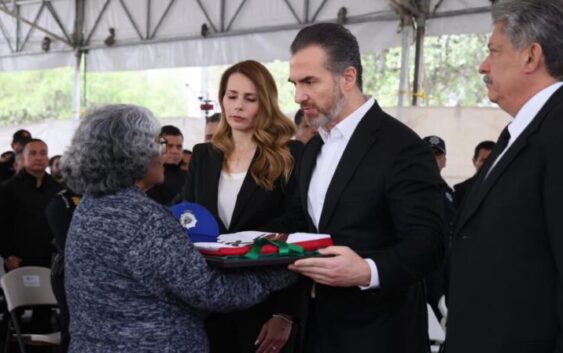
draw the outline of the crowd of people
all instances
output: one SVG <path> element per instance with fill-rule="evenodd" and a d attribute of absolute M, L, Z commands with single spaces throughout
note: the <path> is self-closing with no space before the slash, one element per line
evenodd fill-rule
<path fill-rule="evenodd" d="M 559 161 L 563 146 L 563 1 L 499 0 L 492 5 L 494 29 L 489 44 L 489 54 L 479 68 L 491 100 L 514 118 L 496 141 L 479 142 L 472 157 L 475 175 L 452 188 L 439 176 L 447 161 L 446 142 L 438 136 L 421 137 L 381 109 L 375 99 L 363 94 L 360 49 L 355 37 L 342 24 L 322 23 L 301 28 L 291 45 L 289 81 L 295 86 L 295 100 L 301 107 L 293 121 L 280 112 L 276 83 L 264 65 L 250 59 L 232 65 L 222 75 L 218 94 L 221 112 L 206 119 L 205 143 L 195 145 L 193 151 L 185 150 L 182 132 L 173 125 L 162 126 L 148 109 L 131 105 L 110 105 L 94 110 L 82 119 L 65 154 L 49 158 L 47 145 L 23 129 L 13 134 L 12 151 L 2 154 L 0 165 L 0 251 L 7 272 L 26 265 L 52 267 L 52 286 L 59 303 L 64 353 L 179 352 L 244 353 L 250 352 L 325 353 L 358 352 L 421 353 L 429 351 L 427 302 L 439 319 L 443 318 L 438 302 L 444 295 L 448 308 L 446 341 L 442 348 L 446 353 L 563 353 L 563 223 L 559 214 L 563 197 L 563 164 Z M 300 259 L 288 266 L 260 266 L 239 270 L 223 270 L 208 265 L 167 207 L 184 200 L 205 206 L 216 219 L 221 233 L 247 231 L 330 233 L 335 245 L 319 250 L 321 257 Z M 50 325 L 49 312 L 33 310 L 34 329 L 40 331 Z"/>

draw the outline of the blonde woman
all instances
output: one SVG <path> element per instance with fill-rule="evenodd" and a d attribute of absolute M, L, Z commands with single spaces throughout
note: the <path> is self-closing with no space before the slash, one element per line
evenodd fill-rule
<path fill-rule="evenodd" d="M 263 65 L 255 61 L 243 61 L 232 66 L 225 71 L 220 81 L 219 96 L 222 114 L 218 129 L 211 142 L 194 146 L 186 184 L 182 195 L 184 200 L 201 204 L 210 210 L 218 220 L 221 233 L 229 233 L 248 230 L 258 230 L 282 232 L 292 230 L 285 216 L 296 193 L 294 180 L 295 166 L 304 145 L 291 139 L 295 132 L 295 126 L 292 121 L 282 114 L 278 106 L 277 89 L 272 76 Z M 290 300 L 282 294 L 269 297 L 266 301 L 245 311 L 211 317 L 207 323 L 211 352 L 279 352 L 286 344 L 290 335 L 294 315 L 290 315 L 292 308 L 283 308 Z"/>

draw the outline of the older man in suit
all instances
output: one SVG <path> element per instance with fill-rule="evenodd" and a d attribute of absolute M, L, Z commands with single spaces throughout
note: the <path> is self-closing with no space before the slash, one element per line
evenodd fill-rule
<path fill-rule="evenodd" d="M 443 252 L 443 201 L 438 170 L 430 149 L 413 131 L 382 111 L 373 98 L 367 97 L 362 93 L 362 71 L 358 43 L 348 30 L 338 24 L 317 24 L 300 30 L 291 47 L 290 80 L 295 86 L 295 96 L 309 122 L 319 128 L 319 136 L 314 137 L 305 148 L 298 176 L 302 206 L 307 216 L 309 231 L 331 234 L 336 245 L 320 251 L 333 257 L 300 260 L 289 267 L 315 280 L 307 327 L 307 351 L 329 353 L 362 352 L 427 352 L 426 307 L 422 279 L 441 263 Z"/>
<path fill-rule="evenodd" d="M 448 329 L 445 349 L 449 353 L 563 353 L 563 87 L 563 1 L 512 0 L 496 2 L 491 9 L 495 26 L 489 42 L 489 54 L 480 67 L 491 99 L 514 118 L 501 135 L 491 155 L 477 176 L 475 183 L 465 202 L 456 226 L 452 258 Z"/>

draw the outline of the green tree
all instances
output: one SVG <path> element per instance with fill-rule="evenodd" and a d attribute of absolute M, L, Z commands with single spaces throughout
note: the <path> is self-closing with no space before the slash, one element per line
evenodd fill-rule
<path fill-rule="evenodd" d="M 487 53 L 487 35 L 451 35 L 425 38 L 424 52 L 425 58 L 424 79 L 422 83 L 423 95 L 420 100 L 421 106 L 489 106 L 485 87 L 477 68 Z M 169 69 L 132 72 L 89 73 L 85 76 L 86 96 L 85 109 L 112 103 L 125 103 L 142 105 L 153 111 L 156 116 L 163 117 L 186 116 L 185 78 L 183 69 Z M 49 70 L 0 73 L 0 124 L 14 124 L 51 119 L 65 119 L 71 117 L 72 83 L 73 72 L 71 68 Z M 391 107 L 396 105 L 398 100 L 401 57 L 401 48 L 390 48 L 377 53 L 366 54 L 362 56 L 364 72 L 364 92 L 375 97 L 381 105 Z M 276 61 L 266 64 L 277 83 L 282 111 L 290 112 L 299 108 L 294 101 L 294 87 L 287 80 L 289 76 L 289 62 Z M 215 99 L 220 77 L 227 66 L 215 66 L 208 69 L 210 98 Z M 414 47 L 412 47 L 409 69 L 411 85 L 414 69 Z"/>

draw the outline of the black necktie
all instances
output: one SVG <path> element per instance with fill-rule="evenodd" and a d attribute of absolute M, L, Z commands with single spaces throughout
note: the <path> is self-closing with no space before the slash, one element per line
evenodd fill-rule
<path fill-rule="evenodd" d="M 510 133 L 507 126 L 503 129 L 491 154 L 488 158 L 487 168 L 481 172 L 484 173 L 482 181 L 484 182 L 490 173 L 493 165 L 499 164 L 495 162 L 501 154 L 506 148 L 510 139 Z"/>

